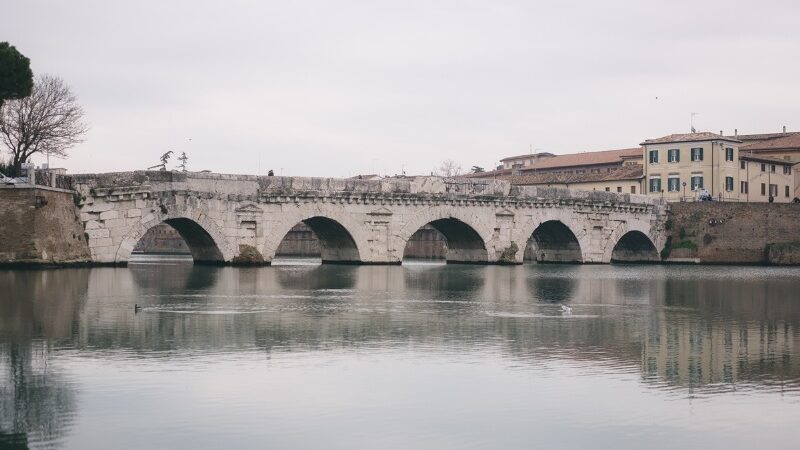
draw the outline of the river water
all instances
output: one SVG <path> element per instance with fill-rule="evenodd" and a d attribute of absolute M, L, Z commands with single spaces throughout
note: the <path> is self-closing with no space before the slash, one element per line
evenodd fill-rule
<path fill-rule="evenodd" d="M 626 449 L 655 448 L 800 449 L 800 268 L 584 265 L 471 266 L 416 264 L 397 266 L 348 266 L 295 264 L 262 268 L 196 267 L 181 258 L 145 258 L 124 268 L 0 271 L 0 446 L 67 448 L 222 448 L 603 448 Z"/>

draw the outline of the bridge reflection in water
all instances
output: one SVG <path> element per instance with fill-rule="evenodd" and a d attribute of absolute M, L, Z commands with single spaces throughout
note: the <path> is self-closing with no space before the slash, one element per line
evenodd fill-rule
<path fill-rule="evenodd" d="M 98 396 L 82 368 L 112 363 L 126 368 L 133 391 L 145 380 L 135 373 L 138 365 L 161 374 L 173 389 L 181 383 L 169 377 L 172 364 L 202 373 L 209 361 L 228 360 L 232 363 L 255 353 L 275 359 L 275 366 L 290 356 L 325 359 L 340 354 L 423 355 L 448 361 L 491 353 L 511 370 L 534 370 L 538 377 L 558 376 L 571 386 L 610 376 L 677 399 L 702 397 L 709 399 L 735 392 L 741 396 L 777 393 L 797 405 L 800 400 L 800 303 L 796 302 L 800 273 L 794 269 L 764 268 L 558 265 L 554 266 L 293 266 L 262 268 L 207 267 L 173 261 L 158 265 L 133 264 L 126 268 L 69 269 L 54 271 L 0 271 L 0 292 L 9 293 L 0 300 L 0 436 L 6 442 L 68 442 L 80 415 L 96 416 L 99 411 L 80 411 L 81 398 Z M 561 313 L 561 303 L 572 306 L 571 315 Z M 137 314 L 134 302 L 144 307 Z"/>

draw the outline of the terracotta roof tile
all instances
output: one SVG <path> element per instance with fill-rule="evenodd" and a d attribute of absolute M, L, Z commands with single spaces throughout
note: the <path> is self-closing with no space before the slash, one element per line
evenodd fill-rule
<path fill-rule="evenodd" d="M 672 143 L 693 142 L 715 140 L 722 140 L 731 142 L 740 143 L 741 141 L 735 138 L 723 136 L 721 135 L 709 132 L 699 132 L 697 133 L 673 134 L 659 138 L 645 140 L 641 145 Z"/>
<path fill-rule="evenodd" d="M 791 149 L 800 149 L 800 133 L 788 133 L 779 137 L 769 138 L 761 140 L 755 140 L 746 142 L 746 144 L 740 147 L 740 149 L 749 151 Z"/>
<path fill-rule="evenodd" d="M 740 159 L 745 160 L 757 162 L 763 162 L 772 164 L 783 165 L 788 165 L 792 166 L 799 163 L 799 162 L 777 158 L 757 155 L 747 155 L 742 152 L 740 155 Z"/>
<path fill-rule="evenodd" d="M 643 156 L 643 151 L 641 147 L 613 150 L 587 152 L 561 155 L 535 161 L 532 165 L 522 168 L 522 170 L 553 169 L 551 168 L 583 166 L 621 163 L 623 157 Z"/>
<path fill-rule="evenodd" d="M 643 167 L 640 165 L 624 166 L 610 172 L 592 173 L 577 174 L 573 173 L 539 173 L 513 176 L 509 175 L 503 176 L 499 176 L 496 178 L 509 181 L 514 185 L 558 184 L 569 184 L 608 181 L 639 180 L 643 177 Z"/>

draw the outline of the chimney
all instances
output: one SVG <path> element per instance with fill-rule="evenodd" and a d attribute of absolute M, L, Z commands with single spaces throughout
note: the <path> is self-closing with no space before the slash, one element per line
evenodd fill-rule
<path fill-rule="evenodd" d="M 738 129 L 735 129 L 735 133 L 734 136 L 738 136 Z"/>
<path fill-rule="evenodd" d="M 720 130 L 719 135 L 721 136 L 725 135 L 723 133 L 723 130 Z"/>
<path fill-rule="evenodd" d="M 783 128 L 783 132 L 785 135 L 786 131 L 786 127 L 784 124 Z"/>

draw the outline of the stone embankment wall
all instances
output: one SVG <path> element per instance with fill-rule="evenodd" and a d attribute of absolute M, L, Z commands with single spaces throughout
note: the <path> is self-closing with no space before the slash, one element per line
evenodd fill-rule
<path fill-rule="evenodd" d="M 668 233 L 668 242 L 661 256 L 668 256 L 667 261 L 679 261 L 715 264 L 761 264 L 800 265 L 800 204 L 739 203 L 713 202 L 672 203 L 669 218 L 665 225 Z"/>
<path fill-rule="evenodd" d="M 25 265 L 29 264 L 38 265 L 77 263 L 91 261 L 91 256 L 78 211 L 71 192 L 59 189 L 22 187 L 2 187 L 0 191 L 0 264 Z"/>

